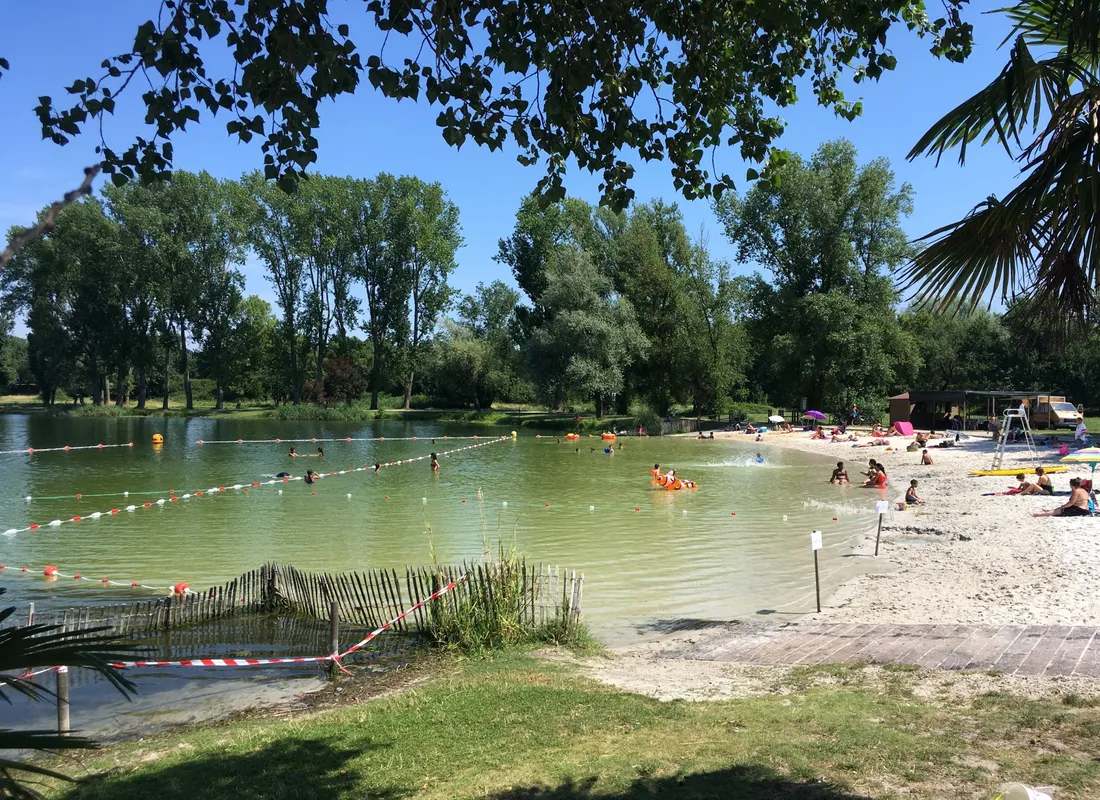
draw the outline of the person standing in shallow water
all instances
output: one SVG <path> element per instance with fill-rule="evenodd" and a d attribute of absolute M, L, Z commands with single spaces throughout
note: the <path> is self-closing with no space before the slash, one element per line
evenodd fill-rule
<path fill-rule="evenodd" d="M 431 457 L 430 470 L 434 473 L 439 471 L 439 465 L 437 457 L 437 453 L 431 453 Z"/>

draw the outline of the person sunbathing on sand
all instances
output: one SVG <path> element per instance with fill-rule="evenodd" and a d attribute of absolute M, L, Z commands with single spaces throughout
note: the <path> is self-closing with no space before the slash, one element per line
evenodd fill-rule
<path fill-rule="evenodd" d="M 1070 479 L 1071 495 L 1068 501 L 1061 506 L 1048 511 L 1035 513 L 1033 517 L 1078 516 L 1089 516 L 1089 500 L 1088 493 L 1081 487 L 1081 478 L 1075 478 Z"/>
<path fill-rule="evenodd" d="M 1052 483 L 1050 477 L 1045 472 L 1044 467 L 1036 467 L 1035 470 L 1037 477 L 1036 485 L 1042 490 L 1044 494 L 1053 495 L 1054 492 Z"/>
<path fill-rule="evenodd" d="M 864 447 L 885 446 L 890 443 L 885 439 L 877 438 L 871 440 L 851 445 L 854 447 Z"/>
<path fill-rule="evenodd" d="M 1041 487 L 1028 481 L 1025 473 L 1019 473 L 1016 477 L 1018 484 L 1014 489 L 1010 489 L 1008 493 L 1023 495 L 1041 495 L 1045 493 Z"/>

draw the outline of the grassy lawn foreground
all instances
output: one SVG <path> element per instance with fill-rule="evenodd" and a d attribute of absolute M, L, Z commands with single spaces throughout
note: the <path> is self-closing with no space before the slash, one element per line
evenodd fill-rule
<path fill-rule="evenodd" d="M 967 702 L 939 703 L 914 697 L 902 671 L 882 687 L 867 686 L 841 667 L 837 685 L 815 688 L 792 682 L 790 693 L 730 701 L 662 703 L 611 689 L 580 676 L 574 667 L 511 654 L 453 664 L 437 679 L 413 691 L 349 707 L 286 719 L 241 721 L 120 745 L 60 768 L 93 776 L 84 786 L 58 788 L 53 796 L 72 798 L 406 798 L 609 798 L 776 798 L 794 800 L 855 800 L 859 798 L 993 798 L 1006 781 L 1059 786 L 1058 800 L 1100 796 L 1100 764 L 1092 757 L 1100 745 L 1100 712 L 1090 700 L 1070 695 L 1038 702 L 991 692 Z"/>

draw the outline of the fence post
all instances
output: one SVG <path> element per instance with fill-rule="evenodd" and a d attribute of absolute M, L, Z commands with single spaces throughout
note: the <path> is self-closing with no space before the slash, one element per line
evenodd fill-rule
<path fill-rule="evenodd" d="M 333 656 L 339 655 L 339 606 L 337 601 L 333 600 L 330 604 L 330 651 Z M 330 678 L 336 678 L 340 669 L 337 662 L 334 660 L 330 662 L 329 671 Z"/>
<path fill-rule="evenodd" d="M 56 671 L 57 722 L 59 734 L 64 736 L 69 734 L 70 728 L 69 676 L 67 666 L 60 666 Z"/>
<path fill-rule="evenodd" d="M 28 620 L 27 624 L 29 626 L 34 624 L 35 612 L 35 604 L 33 601 L 29 603 Z"/>

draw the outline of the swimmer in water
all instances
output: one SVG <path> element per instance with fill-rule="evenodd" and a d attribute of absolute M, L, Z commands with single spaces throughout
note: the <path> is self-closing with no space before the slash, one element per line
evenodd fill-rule
<path fill-rule="evenodd" d="M 315 457 L 319 457 L 320 458 L 324 456 L 323 449 L 320 445 L 317 449 L 317 454 L 316 452 Z"/>
<path fill-rule="evenodd" d="M 289 457 L 299 457 L 299 453 L 298 455 L 295 447 L 291 447 L 289 453 Z"/>
<path fill-rule="evenodd" d="M 760 453 L 756 453 L 756 462 L 760 464 L 764 464 L 764 459 Z"/>
<path fill-rule="evenodd" d="M 316 480 L 320 478 L 320 474 L 312 470 L 307 470 L 307 472 L 304 479 L 306 484 L 314 484 Z"/>
<path fill-rule="evenodd" d="M 290 473 L 284 471 L 279 473 L 274 477 L 278 478 L 286 478 L 290 477 Z"/>
<path fill-rule="evenodd" d="M 430 467 L 432 472 L 439 472 L 439 464 L 437 458 L 437 454 L 433 452 L 431 455 L 431 463 Z"/>
<path fill-rule="evenodd" d="M 614 455 L 615 453 L 613 446 L 609 446 L 605 448 L 604 453 L 610 455 Z"/>
<path fill-rule="evenodd" d="M 381 467 L 380 463 L 376 463 L 373 467 L 374 473 L 378 473 L 379 472 Z"/>

